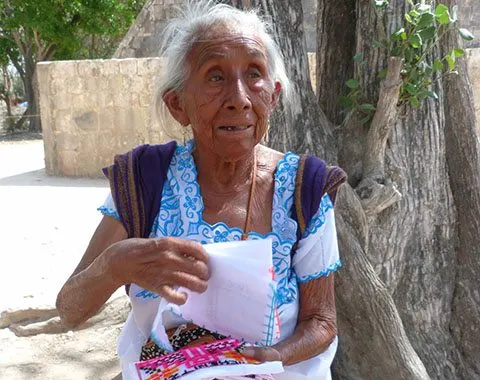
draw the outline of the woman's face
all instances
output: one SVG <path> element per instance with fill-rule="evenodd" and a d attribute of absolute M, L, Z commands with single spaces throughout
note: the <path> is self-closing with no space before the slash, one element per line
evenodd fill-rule
<path fill-rule="evenodd" d="M 235 160 L 251 152 L 266 133 L 269 117 L 275 106 L 280 92 L 280 84 L 273 81 L 268 72 L 266 50 L 263 44 L 254 34 L 234 32 L 222 28 L 209 36 L 208 40 L 196 43 L 188 56 L 189 74 L 184 84 L 184 91 L 180 94 L 167 94 L 164 98 L 171 112 L 182 125 L 191 125 L 197 146 L 208 150 L 226 160 Z M 177 110 L 172 110 L 168 97 L 177 96 L 176 102 Z"/>

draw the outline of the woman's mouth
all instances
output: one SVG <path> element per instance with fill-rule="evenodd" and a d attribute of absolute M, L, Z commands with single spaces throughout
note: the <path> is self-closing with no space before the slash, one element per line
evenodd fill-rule
<path fill-rule="evenodd" d="M 253 125 L 239 125 L 233 126 L 233 125 L 231 126 L 220 126 L 219 129 L 225 131 L 233 132 L 238 131 L 242 131 L 246 130 L 251 127 L 253 127 Z"/>

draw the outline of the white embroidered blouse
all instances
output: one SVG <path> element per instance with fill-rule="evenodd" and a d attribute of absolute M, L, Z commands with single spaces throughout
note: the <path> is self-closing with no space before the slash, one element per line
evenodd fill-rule
<path fill-rule="evenodd" d="M 300 240 L 296 252 L 291 251 L 297 239 L 297 222 L 291 218 L 294 197 L 295 181 L 299 160 L 298 155 L 289 152 L 279 161 L 275 175 L 274 194 L 272 212 L 272 231 L 265 235 L 254 232 L 248 233 L 248 239 L 263 239 L 268 238 L 272 240 L 272 257 L 274 268 L 274 278 L 277 283 L 277 295 L 276 302 L 280 326 L 280 341 L 293 334 L 296 325 L 298 312 L 298 284 L 326 275 L 338 269 L 342 265 L 339 258 L 333 206 L 327 194 L 322 198 L 319 209 L 314 215 Z M 241 240 L 243 231 L 238 228 L 230 228 L 224 223 L 209 224 L 203 220 L 202 214 L 204 206 L 197 181 L 197 172 L 192 154 L 194 143 L 189 141 L 185 146 L 178 145 L 172 157 L 162 195 L 160 210 L 155 220 L 150 237 L 177 237 L 207 243 Z M 119 355 L 124 368 L 129 362 L 138 360 L 141 348 L 148 336 L 159 301 L 158 296 L 132 284 L 130 295 L 132 302 L 132 311 L 119 340 Z M 281 380 L 314 380 L 330 379 L 330 366 L 336 351 L 337 338 L 328 349 L 320 355 L 292 366 L 285 367 L 285 372 L 274 377 Z M 102 213 L 120 219 L 110 195 L 99 209 Z M 170 328 L 185 322 L 178 316 L 172 313 L 166 319 L 168 324 L 165 328 Z"/>

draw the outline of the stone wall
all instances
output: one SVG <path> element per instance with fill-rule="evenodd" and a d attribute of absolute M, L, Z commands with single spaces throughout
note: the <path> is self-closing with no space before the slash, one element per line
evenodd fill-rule
<path fill-rule="evenodd" d="M 474 96 L 474 101 L 477 123 L 477 129 L 479 137 L 480 135 L 480 48 L 476 48 L 472 49 L 467 49 L 467 61 L 469 74 L 472 85 Z"/>
<path fill-rule="evenodd" d="M 101 177 L 101 168 L 111 163 L 114 154 L 124 152 L 141 143 L 159 143 L 175 136 L 173 132 L 167 133 L 162 130 L 153 106 L 156 79 L 162 67 L 162 62 L 159 58 L 144 59 L 70 61 L 45 62 L 37 65 L 40 94 L 40 105 L 45 151 L 45 162 L 47 174 L 54 175 L 85 177 Z"/>
<path fill-rule="evenodd" d="M 158 56 L 161 34 L 168 20 L 174 16 L 176 12 L 176 7 L 184 3 L 184 0 L 148 0 L 137 17 L 135 24 L 130 29 L 115 53 L 113 58 L 128 58 L 133 57 L 137 58 L 146 57 L 154 57 Z"/>
<path fill-rule="evenodd" d="M 466 44 L 466 46 L 471 47 L 480 47 L 480 0 L 458 0 L 458 16 L 460 27 L 465 28 L 472 32 L 476 38 L 472 41 Z"/>

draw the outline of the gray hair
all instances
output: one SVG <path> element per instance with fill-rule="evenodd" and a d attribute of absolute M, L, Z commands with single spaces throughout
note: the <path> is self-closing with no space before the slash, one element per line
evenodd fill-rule
<path fill-rule="evenodd" d="M 185 79 L 188 74 L 187 57 L 194 44 L 200 40 L 205 32 L 218 25 L 224 23 L 233 28 L 254 30 L 264 44 L 267 54 L 267 64 L 270 77 L 275 81 L 281 82 L 282 96 L 288 101 L 290 93 L 290 82 L 287 76 L 283 57 L 277 45 L 271 36 L 271 27 L 269 23 L 260 17 L 255 10 L 243 11 L 225 4 L 218 4 L 212 0 L 187 0 L 185 5 L 179 11 L 180 13 L 178 17 L 170 20 L 163 32 L 163 37 L 159 55 L 165 59 L 164 74 L 159 79 L 155 101 L 155 105 L 160 121 L 167 120 L 169 114 L 166 106 L 163 101 L 163 95 L 169 90 L 182 91 Z"/>

